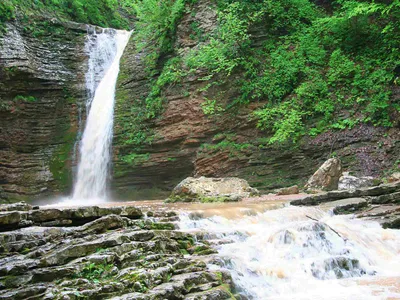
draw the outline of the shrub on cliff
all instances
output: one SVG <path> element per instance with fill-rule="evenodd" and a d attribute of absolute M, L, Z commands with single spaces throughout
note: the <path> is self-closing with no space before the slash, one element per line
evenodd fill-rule
<path fill-rule="evenodd" d="M 76 22 L 96 25 L 104 27 L 129 28 L 129 21 L 127 17 L 121 15 L 120 12 L 125 12 L 128 16 L 133 14 L 130 0 L 123 1 L 113 0 L 38 0 L 34 1 L 28 0 L 3 0 L 0 4 L 0 23 L 14 18 L 16 13 L 27 16 L 40 16 L 45 15 L 62 19 L 71 20 Z"/>
<path fill-rule="evenodd" d="M 206 74 L 201 78 L 212 86 L 216 83 L 236 90 L 237 97 L 230 100 L 225 110 L 254 102 L 264 102 L 265 106 L 256 110 L 252 115 L 256 118 L 258 127 L 271 133 L 271 143 L 297 139 L 304 135 L 315 135 L 327 130 L 350 128 L 361 122 L 390 127 L 393 123 L 393 116 L 400 112 L 399 101 L 392 96 L 393 86 L 398 84 L 398 73 L 400 36 L 398 24 L 400 20 L 400 1 L 370 1 L 338 0 L 319 6 L 310 0 L 264 0 L 258 1 L 238 0 L 218 1 L 215 5 L 218 15 L 218 25 L 214 32 L 204 39 L 188 53 L 180 54 L 179 63 L 172 68 L 163 68 L 160 78 L 173 78 L 173 81 L 154 82 L 158 97 L 153 97 L 160 103 L 161 86 L 177 82 L 179 77 L 185 77 L 189 74 Z M 164 39 L 172 40 L 178 15 L 171 11 L 163 16 L 163 24 L 168 24 L 168 29 L 162 31 L 164 35 L 154 34 L 151 39 L 147 38 L 149 45 L 163 44 Z M 160 20 L 142 18 L 145 26 L 138 26 L 138 36 L 148 37 L 154 28 L 167 28 L 159 25 Z M 153 47 L 151 55 L 155 60 L 152 66 L 157 66 L 162 47 Z M 183 1 L 169 1 L 171 7 L 179 4 L 180 12 Z M 141 4 L 159 2 L 156 0 L 141 0 Z M 187 11 L 195 14 L 191 7 L 187 4 Z M 208 99 L 215 104 L 220 99 Z"/>

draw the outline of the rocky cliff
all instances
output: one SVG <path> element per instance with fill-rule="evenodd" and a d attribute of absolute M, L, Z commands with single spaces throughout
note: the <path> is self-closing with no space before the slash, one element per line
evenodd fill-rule
<path fill-rule="evenodd" d="M 174 57 L 178 58 L 197 46 L 199 31 L 204 37 L 215 28 L 217 20 L 216 13 L 207 1 L 198 1 L 182 18 L 177 26 L 174 49 L 159 61 L 158 75 L 148 76 L 146 72 L 145 52 L 138 50 L 132 40 L 123 57 L 117 93 L 114 150 L 114 175 L 113 182 L 114 190 L 119 197 L 142 197 L 141 189 L 149 190 L 147 195 L 161 196 L 163 191 L 171 190 L 182 178 L 189 176 L 236 176 L 248 180 L 251 185 L 265 191 L 294 184 L 303 184 L 322 162 L 331 156 L 339 156 L 343 162 L 344 169 L 360 175 L 382 176 L 385 172 L 398 165 L 400 145 L 400 131 L 398 127 L 387 129 L 365 124 L 339 131 L 328 131 L 315 137 L 305 137 L 296 144 L 269 145 L 268 140 L 270 133 L 256 129 L 256 123 L 251 113 L 256 108 L 265 105 L 264 101 L 212 114 L 205 114 L 204 105 L 208 99 L 217 99 L 224 104 L 233 102 L 237 92 L 233 83 L 227 83 L 223 86 L 215 85 L 205 91 L 204 87 L 209 83 L 199 79 L 205 75 L 200 71 L 184 78 L 179 83 L 166 85 L 162 90 L 163 104 L 162 113 L 155 118 L 146 118 L 146 100 L 164 66 L 165 61 Z M 254 27 L 252 35 L 254 45 L 261 45 L 265 37 L 258 29 Z M 398 97 L 395 92 L 392 97 Z"/>
<path fill-rule="evenodd" d="M 189 176 L 237 176 L 248 180 L 251 185 L 263 191 L 294 184 L 302 184 L 327 157 L 338 156 L 342 159 L 345 171 L 350 171 L 357 175 L 381 176 L 391 169 L 398 167 L 400 131 L 398 122 L 390 129 L 364 124 L 340 131 L 327 131 L 314 138 L 304 137 L 296 144 L 269 145 L 270 132 L 257 129 L 254 110 L 265 105 L 265 100 L 221 110 L 216 105 L 212 114 L 207 112 L 209 99 L 217 99 L 221 107 L 229 107 L 238 94 L 234 79 L 243 75 L 238 71 L 222 84 L 201 80 L 208 72 L 201 69 L 173 83 L 164 84 L 159 91 L 162 109 L 152 116 L 148 109 L 147 97 L 154 93 L 155 84 L 171 61 L 181 58 L 204 42 L 217 26 L 218 14 L 208 0 L 188 4 L 176 27 L 171 49 L 161 55 L 156 68 L 149 76 L 146 50 L 138 50 L 134 35 L 123 56 L 117 92 L 115 122 L 113 188 L 118 197 L 136 198 L 163 197 L 182 179 Z M 78 132 L 80 107 L 85 98 L 84 75 L 87 68 L 87 56 L 84 50 L 86 25 L 30 16 L 7 21 L 5 32 L 0 34 L 0 200 L 30 199 L 68 192 L 71 186 L 74 161 L 74 146 Z M 252 46 L 257 49 L 268 39 L 261 27 L 250 28 Z M 393 87 L 392 99 L 398 99 L 400 94 L 398 86 Z"/>
<path fill-rule="evenodd" d="M 11 201 L 18 199 L 31 199 L 48 195 L 67 192 L 71 184 L 71 163 L 73 159 L 73 149 L 78 129 L 78 111 L 85 98 L 84 74 L 87 67 L 87 56 L 84 50 L 86 26 L 73 23 L 60 23 L 54 19 L 33 18 L 29 20 L 21 19 L 6 23 L 6 31 L 0 35 L 0 200 Z"/>

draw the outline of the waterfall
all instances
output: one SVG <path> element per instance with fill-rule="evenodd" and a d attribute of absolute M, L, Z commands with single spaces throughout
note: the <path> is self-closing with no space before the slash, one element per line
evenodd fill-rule
<path fill-rule="evenodd" d="M 121 57 L 130 37 L 130 33 L 125 31 L 119 31 L 111 29 L 105 29 L 98 33 L 93 30 L 88 33 L 88 38 L 86 44 L 86 50 L 89 54 L 88 71 L 86 75 L 87 101 L 86 106 L 88 114 L 85 127 L 80 144 L 80 157 L 78 167 L 77 176 L 71 201 L 81 204 L 102 202 L 106 199 L 107 187 L 107 182 L 111 157 L 111 146 L 113 131 L 113 121 L 116 84 L 119 72 L 119 65 Z"/>
<path fill-rule="evenodd" d="M 331 300 L 356 299 L 360 300 L 371 299 L 399 299 L 400 295 L 399 287 L 395 288 L 388 287 L 387 282 L 398 283 L 400 279 L 400 231 L 381 228 L 378 223 L 362 221 L 348 216 L 334 216 L 317 208 L 288 207 L 249 215 L 242 212 L 240 217 L 226 217 L 219 215 L 201 219 L 191 218 L 189 214 L 182 213 L 179 226 L 182 230 L 197 234 L 199 241 L 205 239 L 218 250 L 217 258 L 208 266 L 212 269 L 228 269 L 232 275 L 236 290 L 247 299 L 283 299 L 287 300 L 298 299 L 327 299 Z"/>

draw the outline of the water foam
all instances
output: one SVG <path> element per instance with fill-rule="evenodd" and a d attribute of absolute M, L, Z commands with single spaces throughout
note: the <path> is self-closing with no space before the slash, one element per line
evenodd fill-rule
<path fill-rule="evenodd" d="M 381 299 L 400 296 L 386 287 L 370 284 L 360 285 L 358 280 L 383 279 L 388 276 L 400 277 L 400 232 L 382 229 L 377 223 L 361 221 L 347 216 L 333 216 L 316 208 L 289 207 L 269 211 L 252 216 L 243 216 L 239 219 L 229 219 L 219 216 L 192 221 L 187 213 L 181 214 L 180 229 L 191 232 L 206 231 L 211 239 L 217 238 L 232 241 L 230 243 L 217 246 L 219 256 L 223 262 L 222 267 L 230 270 L 238 291 L 253 299 Z M 210 265 L 211 268 L 221 268 L 221 266 Z M 318 223 L 310 218 L 319 220 Z"/>
<path fill-rule="evenodd" d="M 88 93 L 87 104 L 88 115 L 80 146 L 80 158 L 78 166 L 77 176 L 72 197 L 65 202 L 68 204 L 88 205 L 104 202 L 107 198 L 107 186 L 111 156 L 110 151 L 113 133 L 113 122 L 116 82 L 118 77 L 120 59 L 127 44 L 131 33 L 126 31 L 121 31 L 110 29 L 106 29 L 98 33 L 94 31 L 88 34 L 88 38 L 86 48 L 89 53 L 89 64 L 88 71 L 86 75 L 86 85 Z"/>

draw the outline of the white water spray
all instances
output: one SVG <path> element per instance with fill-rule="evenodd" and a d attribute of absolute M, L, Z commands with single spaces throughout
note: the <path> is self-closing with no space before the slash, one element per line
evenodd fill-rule
<path fill-rule="evenodd" d="M 111 155 L 110 150 L 113 132 L 113 122 L 115 95 L 115 89 L 119 71 L 119 65 L 121 57 L 129 39 L 131 33 L 124 31 L 118 31 L 110 29 L 106 29 L 99 33 L 89 33 L 86 48 L 89 53 L 89 67 L 86 77 L 86 85 L 88 93 L 87 108 L 88 114 L 86 124 L 81 143 L 80 152 L 80 161 L 78 165 L 77 177 L 71 202 L 79 204 L 97 203 L 106 200 L 107 182 Z"/>
<path fill-rule="evenodd" d="M 192 221 L 186 213 L 181 216 L 180 229 L 191 232 L 206 232 L 207 241 L 216 246 L 221 263 L 211 264 L 209 268 L 225 268 L 230 271 L 238 291 L 248 299 L 277 299 L 281 300 L 304 299 L 335 300 L 400 299 L 399 287 L 393 287 L 400 279 L 400 231 L 383 229 L 377 223 L 358 220 L 347 216 L 333 216 L 316 208 L 287 207 L 282 209 L 268 211 L 251 216 L 243 215 L 236 219 L 230 219 L 220 216 L 216 216 Z M 314 221 L 307 217 L 319 220 L 319 222 Z M 383 282 L 391 282 L 389 285 Z"/>

